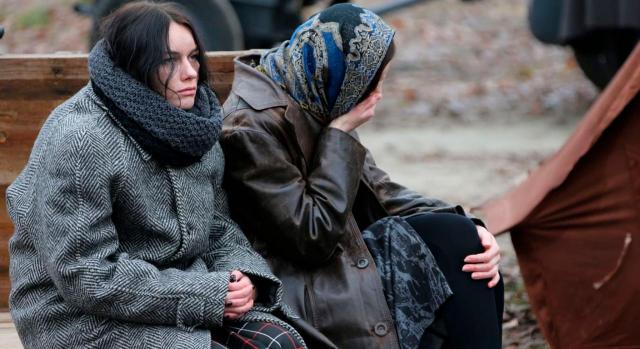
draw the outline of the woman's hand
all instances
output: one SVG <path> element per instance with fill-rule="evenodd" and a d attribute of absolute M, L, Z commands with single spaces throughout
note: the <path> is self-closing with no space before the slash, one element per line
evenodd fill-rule
<path fill-rule="evenodd" d="M 375 108 L 377 104 L 382 97 L 382 93 L 376 90 L 372 93 L 364 100 L 357 105 L 349 112 L 333 120 L 328 126 L 339 129 L 345 132 L 350 132 L 368 121 L 375 115 Z"/>
<path fill-rule="evenodd" d="M 499 269 L 500 253 L 500 249 L 494 236 L 482 226 L 476 226 L 481 243 L 485 250 L 483 253 L 474 255 L 467 256 L 464 260 L 465 264 L 462 270 L 466 272 L 472 272 L 471 277 L 476 280 L 481 279 L 491 279 L 487 286 L 491 288 L 496 286 L 500 279 Z"/>
<path fill-rule="evenodd" d="M 224 318 L 230 320 L 234 320 L 239 318 L 247 312 L 253 307 L 256 296 L 256 292 L 255 287 L 248 276 L 239 271 L 236 270 L 231 272 L 227 297 L 225 299 Z"/>

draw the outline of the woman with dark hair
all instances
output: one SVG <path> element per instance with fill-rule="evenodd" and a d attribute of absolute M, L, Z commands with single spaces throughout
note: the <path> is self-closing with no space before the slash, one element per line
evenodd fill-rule
<path fill-rule="evenodd" d="M 374 13 L 351 4 L 340 4 L 326 9 L 298 27 L 288 42 L 259 56 L 237 58 L 232 92 L 225 104 L 225 125 L 221 142 L 226 155 L 233 160 L 226 167 L 226 182 L 232 212 L 257 250 L 265 256 L 285 287 L 284 301 L 340 348 L 432 348 L 442 337 L 439 325 L 444 324 L 446 348 L 500 348 L 503 292 L 498 269 L 499 249 L 495 240 L 478 219 L 467 216 L 462 208 L 417 194 L 390 180 L 387 174 L 377 167 L 371 155 L 359 141 L 354 130 L 374 116 L 376 104 L 382 96 L 382 86 L 395 50 L 393 42 L 394 31 Z"/>
<path fill-rule="evenodd" d="M 104 37 L 89 54 L 90 84 L 52 112 L 39 134 L 26 167 L 7 191 L 8 208 L 16 229 L 10 243 L 12 289 L 10 299 L 12 317 L 25 348 L 306 348 L 301 336 L 292 327 L 273 313 L 286 317 L 289 311 L 281 306 L 282 286 L 228 215 L 227 200 L 221 186 L 225 161 L 218 140 L 222 122 L 221 106 L 212 90 L 208 87 L 204 51 L 189 21 L 172 5 L 143 2 L 126 5 L 106 20 Z"/>

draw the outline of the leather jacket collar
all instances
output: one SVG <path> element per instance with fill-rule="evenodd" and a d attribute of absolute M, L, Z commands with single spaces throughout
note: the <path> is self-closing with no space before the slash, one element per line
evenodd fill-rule
<path fill-rule="evenodd" d="M 296 139 L 308 166 L 312 160 L 315 149 L 315 140 L 325 126 L 321 125 L 318 121 L 304 113 L 296 103 L 289 97 L 285 91 L 266 75 L 253 68 L 259 63 L 260 55 L 250 54 L 252 55 L 240 56 L 234 60 L 235 74 L 232 92 L 239 97 L 252 109 L 258 111 L 280 107 L 285 108 L 284 119 L 294 128 Z"/>
<path fill-rule="evenodd" d="M 266 75 L 254 68 L 259 64 L 260 56 L 252 54 L 238 57 L 234 61 L 235 72 L 234 74 L 233 91 L 247 103 L 253 109 L 258 111 L 276 107 L 286 107 L 290 102 L 286 92 L 281 88 Z"/>

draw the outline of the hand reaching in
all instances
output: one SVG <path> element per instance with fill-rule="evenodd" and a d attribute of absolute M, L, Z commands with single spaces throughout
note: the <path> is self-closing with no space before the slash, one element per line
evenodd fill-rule
<path fill-rule="evenodd" d="M 482 226 L 476 226 L 482 245 L 485 250 L 483 253 L 467 256 L 464 261 L 466 264 L 464 265 L 462 270 L 466 272 L 472 272 L 471 277 L 476 280 L 481 279 L 490 279 L 488 286 L 491 288 L 496 286 L 500 279 L 499 269 L 500 253 L 500 249 L 494 236 Z"/>

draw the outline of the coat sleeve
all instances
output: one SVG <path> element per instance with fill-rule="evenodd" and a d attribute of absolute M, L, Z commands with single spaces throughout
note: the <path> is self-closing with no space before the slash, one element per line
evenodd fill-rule
<path fill-rule="evenodd" d="M 282 296 L 282 286 L 280 281 L 272 272 L 266 261 L 254 250 L 236 222 L 232 220 L 230 216 L 226 193 L 218 181 L 214 181 L 215 208 L 213 229 L 210 235 L 209 250 L 203 257 L 210 271 L 229 271 L 238 270 L 249 276 L 257 291 L 258 296 L 254 309 L 269 312 L 279 308 Z"/>
<path fill-rule="evenodd" d="M 474 216 L 469 214 L 459 205 L 452 205 L 439 199 L 428 197 L 407 188 L 391 180 L 390 176 L 384 171 L 377 166 L 371 153 L 367 151 L 364 167 L 367 178 L 382 205 L 389 215 L 396 216 L 408 216 L 416 214 L 430 212 L 439 213 L 453 213 L 467 216 L 477 225 L 485 226 L 482 221 Z"/>
<path fill-rule="evenodd" d="M 239 197 L 242 201 L 233 205 L 235 213 L 245 222 L 249 222 L 251 229 L 281 254 L 307 265 L 320 265 L 333 255 L 344 232 L 356 195 L 366 150 L 350 135 L 334 128 L 327 128 L 319 136 L 314 157 L 306 174 L 302 173 L 296 164 L 299 159 L 292 159 L 284 145 L 273 135 L 260 131 L 242 129 L 225 132 L 223 139 L 223 148 L 228 158 L 239 160 L 227 162 L 226 172 L 232 195 Z"/>
<path fill-rule="evenodd" d="M 208 327 L 222 324 L 224 301 L 228 287 L 229 272 L 192 272 L 169 268 L 161 270 L 149 262 L 119 252 L 118 234 L 112 222 L 113 202 L 117 184 L 115 172 L 118 148 L 93 131 L 84 128 L 61 137 L 57 146 L 51 148 L 42 172 L 34 185 L 40 186 L 33 211 L 39 212 L 36 223 L 41 227 L 33 229 L 37 252 L 45 259 L 47 271 L 65 301 L 87 313 L 125 321 L 152 324 L 172 325 L 188 330 L 197 326 Z"/>

